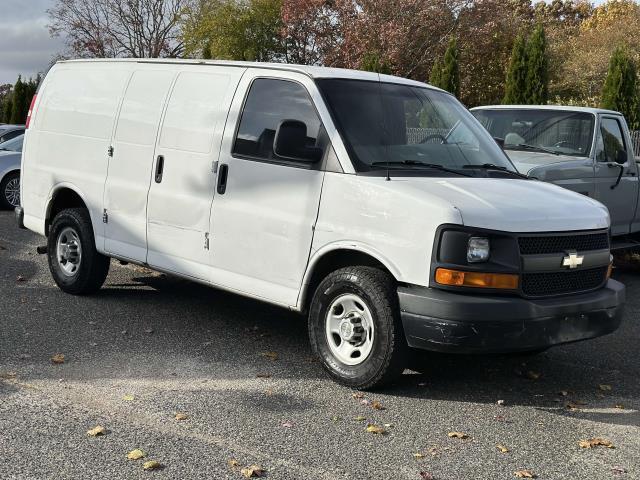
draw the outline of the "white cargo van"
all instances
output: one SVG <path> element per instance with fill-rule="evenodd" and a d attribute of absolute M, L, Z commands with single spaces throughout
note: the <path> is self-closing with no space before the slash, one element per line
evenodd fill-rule
<path fill-rule="evenodd" d="M 96 292 L 106 280 L 110 257 L 143 265 L 308 314 L 310 343 L 328 372 L 339 381 L 359 389 L 387 383 L 404 368 L 408 348 L 470 353 L 542 350 L 556 344 L 586 339 L 612 332 L 619 326 L 625 287 L 610 278 L 609 219 L 606 208 L 598 202 L 550 184 L 523 178 L 484 128 L 453 96 L 421 83 L 385 75 L 314 67 L 208 61 L 111 60 L 59 62 L 47 75 L 32 105 L 22 161 L 22 206 L 15 211 L 20 224 L 46 237 L 50 270 L 59 288 L 74 295 Z"/>

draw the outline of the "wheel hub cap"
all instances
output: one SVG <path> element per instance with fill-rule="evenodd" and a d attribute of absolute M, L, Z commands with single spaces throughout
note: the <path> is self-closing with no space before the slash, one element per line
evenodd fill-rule
<path fill-rule="evenodd" d="M 326 332 L 327 342 L 332 354 L 341 362 L 348 365 L 357 365 L 365 361 L 372 349 L 374 337 L 374 325 L 371 312 L 365 302 L 358 295 L 348 294 L 341 296 L 334 300 L 328 311 L 326 321 Z"/>
<path fill-rule="evenodd" d="M 58 236 L 56 252 L 57 254 L 57 260 L 63 274 L 68 276 L 72 276 L 76 274 L 80 266 L 82 257 L 82 252 L 80 240 L 78 235 L 74 229 L 70 227 L 65 227 Z"/>
<path fill-rule="evenodd" d="M 11 206 L 16 207 L 20 205 L 20 184 L 18 179 L 14 178 L 8 182 L 5 188 L 5 197 Z"/>

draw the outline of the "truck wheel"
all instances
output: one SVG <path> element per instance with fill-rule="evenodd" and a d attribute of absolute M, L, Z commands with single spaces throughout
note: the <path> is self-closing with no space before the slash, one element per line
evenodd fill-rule
<path fill-rule="evenodd" d="M 405 367 L 407 347 L 399 316 L 399 309 L 394 281 L 387 273 L 372 267 L 357 266 L 339 269 L 328 275 L 316 289 L 311 305 L 309 316 L 309 336 L 313 351 L 322 361 L 323 366 L 330 376 L 340 383 L 353 388 L 362 389 L 384 386 L 401 374 Z"/>
<path fill-rule="evenodd" d="M 50 229 L 48 240 L 48 261 L 50 270 L 55 281 L 59 288 L 67 293 L 78 295 L 93 293 L 100 289 L 105 280 L 108 273 L 110 262 L 109 258 L 97 252 L 91 221 L 88 211 L 83 208 L 72 208 L 64 210 L 57 214 Z"/>
<path fill-rule="evenodd" d="M 8 209 L 18 207 L 20 204 L 20 172 L 12 172 L 5 176 L 0 183 L 0 208 L 6 208 Z"/>

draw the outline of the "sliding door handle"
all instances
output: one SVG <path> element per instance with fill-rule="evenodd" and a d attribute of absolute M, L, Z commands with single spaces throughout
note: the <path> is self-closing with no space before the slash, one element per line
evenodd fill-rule
<path fill-rule="evenodd" d="M 156 164 L 155 177 L 155 182 L 157 183 L 161 183 L 163 175 L 164 161 L 164 156 L 162 155 L 158 155 Z"/>
<path fill-rule="evenodd" d="M 222 195 L 226 192 L 228 173 L 228 164 L 223 164 L 218 167 L 217 182 L 217 193 Z"/>

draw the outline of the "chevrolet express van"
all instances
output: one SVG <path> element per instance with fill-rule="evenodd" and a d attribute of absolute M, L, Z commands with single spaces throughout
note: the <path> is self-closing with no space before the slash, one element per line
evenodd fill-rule
<path fill-rule="evenodd" d="M 308 314 L 310 344 L 333 379 L 358 389 L 386 384 L 403 370 L 409 348 L 449 352 L 528 352 L 611 333 L 619 326 L 625 291 L 623 285 L 610 278 L 609 217 L 606 208 L 597 201 L 548 183 L 525 179 L 478 121 L 450 94 L 416 81 L 373 73 L 305 66 L 184 60 L 83 60 L 57 63 L 48 74 L 32 104 L 22 160 L 22 205 L 15 211 L 20 225 L 47 237 L 48 261 L 54 280 L 62 290 L 71 294 L 93 294 L 103 285 L 112 258 L 141 265 Z"/>

